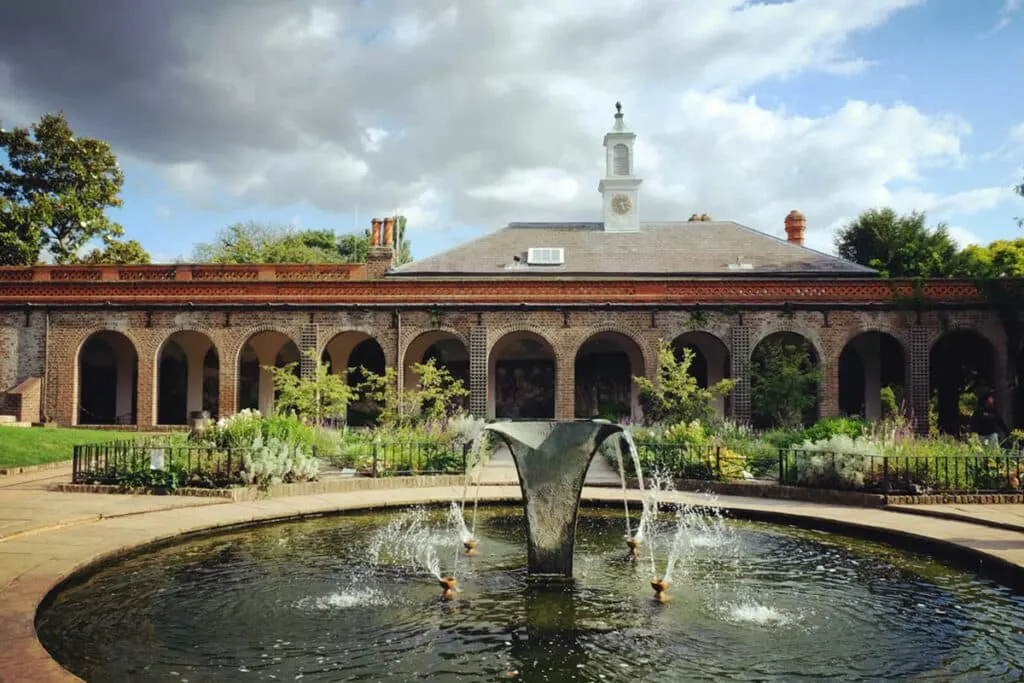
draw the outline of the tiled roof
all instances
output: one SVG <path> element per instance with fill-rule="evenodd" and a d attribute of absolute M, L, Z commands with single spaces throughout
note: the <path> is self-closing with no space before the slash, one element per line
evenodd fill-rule
<path fill-rule="evenodd" d="M 669 276 L 674 275 L 806 275 L 873 276 L 877 271 L 760 232 L 731 221 L 643 222 L 639 233 L 604 233 L 602 223 L 516 223 L 450 249 L 391 270 L 388 275 L 409 276 L 452 275 L 480 276 L 593 275 Z M 560 265 L 527 265 L 527 250 L 533 247 L 560 247 L 564 249 L 564 263 Z"/>

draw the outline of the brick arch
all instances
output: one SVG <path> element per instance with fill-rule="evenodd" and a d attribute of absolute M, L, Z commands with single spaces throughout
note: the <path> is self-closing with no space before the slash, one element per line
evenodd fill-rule
<path fill-rule="evenodd" d="M 164 347 L 173 335 L 183 332 L 193 332 L 205 336 L 210 342 L 212 347 L 217 351 L 219 359 L 219 363 L 223 364 L 223 360 L 220 360 L 221 350 L 218 344 L 218 339 L 219 335 L 211 329 L 197 326 L 184 326 L 180 327 L 171 328 L 153 345 L 152 354 L 152 360 L 155 366 L 159 361 L 159 357 L 162 352 Z"/>
<path fill-rule="evenodd" d="M 638 375 L 650 377 L 657 369 L 657 361 L 656 350 L 652 358 L 650 339 L 638 339 L 636 335 L 626 331 L 613 324 L 604 324 L 574 330 L 574 334 L 567 340 L 567 346 L 571 345 L 571 358 L 573 366 L 573 386 L 574 418 L 579 414 L 574 411 L 587 406 L 587 398 L 586 385 L 581 385 L 576 373 L 580 353 L 588 342 L 602 334 L 618 335 L 631 344 L 633 348 L 619 348 L 625 354 L 630 364 L 628 385 L 629 395 L 627 400 L 631 418 L 639 418 L 642 414 L 640 402 L 640 392 L 632 377 Z M 593 383 L 590 387 L 592 402 L 599 391 Z M 582 407 L 574 404 L 579 400 L 583 401 Z M 634 361 L 638 361 L 641 368 L 634 367 Z"/>
<path fill-rule="evenodd" d="M 933 328 L 929 330 L 928 341 L 928 352 L 931 353 L 937 343 L 949 334 L 957 332 L 972 332 L 980 336 L 992 346 L 998 356 L 1002 354 L 1006 344 L 1005 338 L 999 333 L 994 334 L 987 325 L 977 326 L 972 324 L 968 321 L 953 320 L 944 328 Z"/>
<path fill-rule="evenodd" d="M 150 341 L 152 347 L 150 351 L 152 372 L 148 383 L 151 400 L 146 410 L 152 424 L 159 424 L 160 406 L 160 358 L 166 345 L 176 333 L 191 332 L 202 335 L 209 341 L 212 348 L 217 353 L 218 365 L 218 384 L 225 367 L 225 361 L 218 340 L 219 335 L 212 329 L 200 326 L 187 325 L 170 328 L 161 336 L 152 335 Z M 218 389 L 218 403 L 220 403 L 219 388 Z M 220 413 L 219 404 L 215 412 Z M 188 389 L 188 382 L 186 378 L 186 389 Z"/>
<path fill-rule="evenodd" d="M 862 334 L 878 333 L 892 337 L 900 344 L 903 349 L 905 354 L 909 355 L 910 344 L 909 331 L 905 328 L 897 328 L 876 324 L 870 324 L 866 325 L 857 325 L 848 327 L 844 335 L 838 339 L 837 349 L 840 354 L 851 341 Z"/>
<path fill-rule="evenodd" d="M 140 380 L 143 377 L 146 345 L 145 340 L 137 335 L 128 327 L 121 329 L 105 326 L 95 326 L 84 328 L 78 328 L 74 337 L 70 341 L 69 347 L 74 350 L 70 362 L 72 368 L 71 379 L 71 400 L 68 413 L 64 420 L 57 419 L 71 425 L 76 425 L 80 423 L 79 417 L 81 401 L 81 379 L 80 375 L 81 355 L 85 345 L 91 338 L 102 333 L 111 333 L 120 335 L 127 340 L 135 354 L 135 360 Z M 135 402 L 135 410 L 136 424 L 138 424 L 144 397 L 136 395 Z M 60 415 L 60 406 L 58 405 L 56 414 Z"/>
<path fill-rule="evenodd" d="M 752 338 L 750 344 L 750 353 L 752 355 L 757 346 L 771 336 L 782 333 L 787 333 L 796 335 L 801 337 L 811 344 L 817 357 L 818 363 L 824 366 L 830 362 L 825 353 L 821 338 L 811 330 L 805 328 L 803 329 L 797 326 L 776 325 L 772 325 L 764 328 L 758 336 Z"/>
<path fill-rule="evenodd" d="M 383 335 L 379 329 L 372 326 L 362 325 L 352 325 L 350 326 L 334 326 L 326 329 L 320 328 L 318 332 L 317 349 L 318 356 L 323 354 L 327 346 L 333 339 L 339 335 L 352 332 L 361 333 L 374 340 L 384 349 L 385 345 L 380 340 Z"/>
<path fill-rule="evenodd" d="M 302 348 L 300 343 L 301 337 L 297 330 L 271 324 L 259 324 L 245 329 L 241 334 L 233 335 L 224 345 L 226 349 L 230 351 L 231 361 L 232 367 L 236 369 L 240 360 L 240 355 L 245 345 L 251 337 L 261 332 L 277 332 L 285 336 L 299 348 L 301 353 Z"/>
<path fill-rule="evenodd" d="M 453 327 L 447 326 L 438 326 L 440 327 L 419 328 L 415 328 L 411 331 L 403 331 L 402 338 L 399 345 L 400 349 L 400 360 L 404 362 L 405 358 L 412 343 L 421 336 L 433 332 L 442 332 L 451 335 L 464 345 L 468 352 L 470 348 L 470 342 L 468 336 Z"/>
<path fill-rule="evenodd" d="M 224 353 L 221 357 L 220 384 L 220 401 L 222 413 L 236 412 L 238 408 L 240 378 L 239 377 L 240 357 L 245 345 L 251 337 L 261 332 L 278 332 L 294 343 L 301 353 L 302 348 L 300 343 L 301 337 L 298 330 L 270 323 L 263 323 L 245 328 L 240 332 L 231 335 L 224 343 Z"/>
<path fill-rule="evenodd" d="M 528 324 L 515 324 L 488 331 L 486 363 L 487 390 L 487 412 L 490 417 L 495 416 L 498 386 L 493 383 L 496 379 L 497 360 L 494 355 L 495 347 L 511 334 L 524 333 L 534 335 L 546 343 L 551 350 L 554 363 L 554 417 L 564 417 L 572 410 L 573 358 L 566 358 L 565 350 L 566 342 L 564 334 L 550 335 L 542 327 Z"/>
<path fill-rule="evenodd" d="M 535 334 L 548 342 L 557 353 L 560 347 L 564 342 L 564 334 L 559 333 L 552 334 L 550 328 L 546 328 L 542 326 L 525 323 L 507 325 L 497 328 L 488 328 L 487 333 L 487 341 L 488 357 L 495 344 L 507 335 L 518 332 L 529 332 Z"/>
<path fill-rule="evenodd" d="M 843 401 L 849 388 L 849 379 L 843 380 L 843 358 L 853 342 L 864 335 L 877 334 L 894 340 L 901 354 L 902 366 L 902 387 L 905 393 L 905 399 L 912 404 L 913 367 L 909 329 L 873 323 L 851 325 L 845 328 L 841 336 L 835 338 L 834 355 L 827 366 L 834 376 L 824 377 L 826 387 L 834 386 L 835 402 L 834 409 L 840 414 L 844 413 Z M 870 357 L 866 358 L 853 348 L 861 363 L 861 374 L 854 374 L 862 383 L 859 393 L 865 413 L 857 413 L 868 419 L 878 419 L 881 415 L 880 392 L 882 384 L 873 384 L 869 377 L 873 376 L 880 379 L 886 362 L 884 354 L 880 354 L 872 361 Z"/>
<path fill-rule="evenodd" d="M 639 351 L 644 373 L 649 374 L 652 368 L 657 368 L 656 341 L 652 342 L 649 336 L 639 336 L 625 330 L 613 323 L 574 329 L 574 333 L 565 342 L 573 360 L 575 360 L 583 346 L 592 338 L 599 334 L 606 333 L 613 333 L 621 335 L 631 341 Z"/>

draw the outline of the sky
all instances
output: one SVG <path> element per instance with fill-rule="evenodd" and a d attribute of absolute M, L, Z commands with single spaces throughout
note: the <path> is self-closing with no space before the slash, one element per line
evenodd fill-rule
<path fill-rule="evenodd" d="M 793 208 L 807 215 L 807 246 L 834 252 L 834 231 L 868 207 L 927 211 L 931 225 L 944 221 L 961 245 L 1024 237 L 1012 218 L 1024 215 L 1024 202 L 1009 189 L 1024 177 L 1024 0 L 217 0 L 7 0 L 0 28 L 0 123 L 26 127 L 46 112 L 64 111 L 76 134 L 109 141 L 126 175 L 123 207 L 111 212 L 130 239 L 138 239 L 159 262 L 185 257 L 231 222 L 250 221 L 345 233 L 369 227 L 371 217 L 404 213 L 414 257 L 421 258 L 514 221 L 600 221 L 598 182 L 604 173 L 603 135 L 613 124 L 614 103 L 621 100 L 626 122 L 637 135 L 634 171 L 644 180 L 638 204 L 642 220 L 681 220 L 700 212 L 784 237 L 783 217 Z"/>

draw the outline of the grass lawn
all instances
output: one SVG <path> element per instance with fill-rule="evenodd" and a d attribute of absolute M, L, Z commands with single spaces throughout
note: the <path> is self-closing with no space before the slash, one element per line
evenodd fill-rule
<path fill-rule="evenodd" d="M 140 433 L 96 430 L 48 428 L 0 427 L 0 467 L 16 467 L 71 460 L 73 453 L 73 446 L 79 444 L 136 438 Z"/>

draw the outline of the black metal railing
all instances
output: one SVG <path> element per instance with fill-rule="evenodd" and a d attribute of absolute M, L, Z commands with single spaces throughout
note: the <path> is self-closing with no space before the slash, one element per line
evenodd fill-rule
<path fill-rule="evenodd" d="M 376 477 L 416 475 L 457 474 L 464 472 L 471 444 L 457 440 L 448 442 L 421 441 L 369 442 L 360 441 L 346 444 L 342 453 L 317 453 L 331 460 L 341 460 L 367 476 Z"/>
<path fill-rule="evenodd" d="M 712 445 L 704 446 L 651 442 L 636 442 L 638 458 L 645 478 L 657 474 L 688 479 L 717 480 L 722 478 L 721 447 Z M 635 466 L 628 455 L 623 454 L 626 461 L 623 465 L 628 475 L 635 476 Z"/>
<path fill-rule="evenodd" d="M 241 484 L 245 455 L 251 451 L 245 448 L 227 448 L 204 445 L 168 445 L 157 440 L 136 439 L 78 445 L 73 448 L 72 482 L 80 484 L 114 484 L 134 487 L 158 485 L 171 486 L 225 487 Z M 358 442 L 347 445 L 343 455 L 319 452 L 315 455 L 331 459 L 339 457 L 356 465 L 363 475 L 375 477 L 413 475 L 456 474 L 464 472 L 470 444 L 460 442 L 406 442 Z"/>
<path fill-rule="evenodd" d="M 778 463 L 780 484 L 821 488 L 872 491 L 888 493 L 920 493 L 930 491 L 950 493 L 986 493 L 1019 491 L 1024 472 L 1024 456 L 1019 451 L 1002 454 L 924 455 L 871 455 L 810 451 L 798 449 L 780 449 Z"/>
<path fill-rule="evenodd" d="M 76 445 L 73 449 L 73 463 L 72 482 L 82 484 L 99 484 L 142 485 L 157 483 L 179 486 L 223 487 L 241 483 L 242 449 L 228 449 L 205 446 L 174 446 L 142 440 L 119 441 Z"/>

